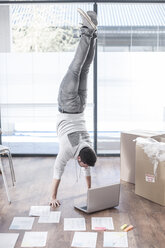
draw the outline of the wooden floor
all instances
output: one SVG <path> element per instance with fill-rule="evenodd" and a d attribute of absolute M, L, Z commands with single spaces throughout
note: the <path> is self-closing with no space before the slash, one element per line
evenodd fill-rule
<path fill-rule="evenodd" d="M 38 218 L 35 218 L 35 222 L 32 231 L 48 231 L 47 247 L 52 248 L 67 248 L 71 247 L 74 232 L 70 231 L 63 231 L 64 218 L 71 217 L 84 217 L 86 220 L 87 231 L 91 231 L 91 217 L 112 217 L 114 223 L 115 231 L 120 231 L 120 226 L 125 223 L 131 224 L 136 228 L 128 233 L 128 244 L 130 248 L 165 248 L 165 207 L 158 205 L 138 196 L 134 192 L 134 185 L 121 181 L 121 187 L 120 202 L 119 207 L 88 215 L 74 209 L 74 201 L 86 192 L 86 186 L 84 177 L 81 174 L 78 183 L 76 179 L 75 165 L 72 160 L 66 168 L 59 190 L 59 200 L 61 200 L 62 205 L 57 210 L 61 211 L 60 224 L 38 224 Z M 13 158 L 17 182 L 16 185 L 13 189 L 10 182 L 10 192 L 12 200 L 11 206 L 8 204 L 2 179 L 0 175 L 0 232 L 16 232 L 18 231 L 8 230 L 14 216 L 23 217 L 28 216 L 30 206 L 35 205 L 47 205 L 49 200 L 54 160 L 54 157 L 19 157 Z M 92 171 L 93 186 L 107 185 L 108 184 L 118 182 L 120 181 L 120 157 L 114 157 L 112 158 L 99 158 L 96 166 Z M 97 248 L 103 247 L 103 232 L 98 231 Z M 20 235 L 15 247 L 21 247 L 24 231 L 19 231 Z M 4 162 L 9 183 L 10 179 L 6 159 Z"/>

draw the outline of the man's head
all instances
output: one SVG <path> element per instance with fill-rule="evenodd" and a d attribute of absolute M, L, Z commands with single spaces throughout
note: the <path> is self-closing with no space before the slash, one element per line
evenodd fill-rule
<path fill-rule="evenodd" d="M 97 159 L 95 152 L 90 148 L 88 147 L 84 147 L 84 148 L 80 150 L 80 152 L 78 156 L 78 162 L 81 167 L 83 167 L 87 168 L 89 166 L 94 166 Z"/>

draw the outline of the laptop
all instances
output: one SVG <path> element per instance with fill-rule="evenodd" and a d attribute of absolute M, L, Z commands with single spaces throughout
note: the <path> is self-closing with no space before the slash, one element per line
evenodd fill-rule
<path fill-rule="evenodd" d="M 86 213 L 90 213 L 106 209 L 115 207 L 119 205 L 120 186 L 120 182 L 119 184 L 115 184 L 107 186 L 95 188 L 88 189 L 87 194 L 87 202 L 84 204 L 75 204 L 75 208 L 80 210 Z"/>

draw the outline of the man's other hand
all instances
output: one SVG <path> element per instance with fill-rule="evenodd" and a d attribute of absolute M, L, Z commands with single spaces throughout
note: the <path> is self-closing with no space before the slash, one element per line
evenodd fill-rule
<path fill-rule="evenodd" d="M 56 199 L 51 198 L 50 202 L 49 203 L 50 206 L 53 207 L 59 207 L 61 205 L 59 201 Z"/>

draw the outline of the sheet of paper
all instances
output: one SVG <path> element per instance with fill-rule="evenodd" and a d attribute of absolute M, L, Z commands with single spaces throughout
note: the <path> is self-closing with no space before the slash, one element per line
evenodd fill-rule
<path fill-rule="evenodd" d="M 86 229 L 85 218 L 64 218 L 64 231 L 85 231 Z"/>
<path fill-rule="evenodd" d="M 92 230 L 95 230 L 96 227 L 104 227 L 109 230 L 114 230 L 113 220 L 112 217 L 92 217 Z"/>
<path fill-rule="evenodd" d="M 16 229 L 25 230 L 31 230 L 32 228 L 32 224 L 33 226 L 34 220 L 36 218 L 32 217 L 14 217 L 12 222 L 9 228 L 10 229 L 14 229 L 18 230 Z"/>
<path fill-rule="evenodd" d="M 46 246 L 47 234 L 47 232 L 25 232 L 24 237 L 22 242 L 21 247 L 42 247 Z"/>
<path fill-rule="evenodd" d="M 49 214 L 49 216 L 40 216 L 39 221 L 38 219 L 38 223 L 59 223 L 60 219 L 61 212 L 59 211 L 51 211 Z"/>
<path fill-rule="evenodd" d="M 50 210 L 50 206 L 31 206 L 29 214 L 29 216 L 49 216 Z"/>
<path fill-rule="evenodd" d="M 74 247 L 78 247 L 82 248 L 80 247 L 94 248 L 96 247 L 97 237 L 97 233 L 95 232 L 75 232 L 74 235 L 72 243 L 72 245 L 70 246 Z"/>
<path fill-rule="evenodd" d="M 19 235 L 19 233 L 0 233 L 0 247 L 3 248 L 14 248 L 15 245 Z"/>
<path fill-rule="evenodd" d="M 128 247 L 128 243 L 127 234 L 126 232 L 104 232 L 104 243 L 103 247 Z"/>

